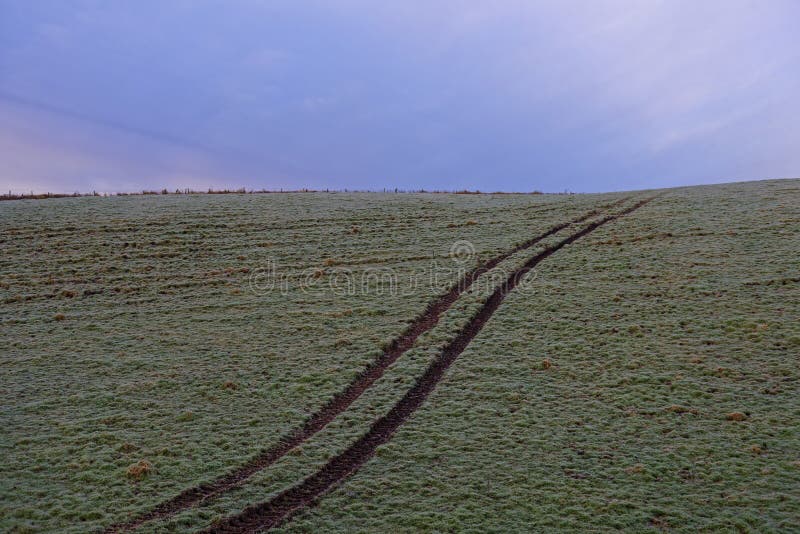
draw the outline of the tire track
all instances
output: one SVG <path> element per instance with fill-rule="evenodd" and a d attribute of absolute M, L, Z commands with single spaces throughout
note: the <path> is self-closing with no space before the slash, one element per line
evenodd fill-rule
<path fill-rule="evenodd" d="M 443 313 L 451 307 L 463 292 L 470 288 L 476 279 L 514 254 L 530 247 L 572 225 L 581 223 L 605 210 L 621 205 L 630 198 L 626 196 L 614 202 L 600 206 L 568 222 L 561 223 L 536 236 L 521 243 L 467 272 L 449 291 L 430 303 L 422 314 L 417 317 L 401 335 L 393 340 L 387 349 L 343 390 L 337 394 L 303 424 L 285 436 L 276 444 L 260 453 L 244 464 L 211 482 L 187 489 L 176 496 L 157 505 L 152 509 L 128 521 L 112 525 L 105 530 L 105 534 L 130 531 L 152 520 L 163 519 L 211 499 L 240 485 L 254 474 L 264 469 L 313 436 L 344 411 L 367 389 L 384 374 L 385 370 L 414 345 L 418 337 L 435 326 Z"/>
<path fill-rule="evenodd" d="M 372 457 L 377 447 L 389 441 L 396 430 L 419 408 L 441 379 L 447 369 L 458 357 L 485 325 L 506 297 L 535 266 L 563 247 L 572 243 L 603 225 L 630 213 L 650 202 L 655 197 L 650 197 L 639 202 L 615 215 L 610 215 L 592 223 L 554 245 L 550 246 L 530 259 L 493 292 L 469 323 L 448 344 L 411 389 L 394 405 L 388 413 L 375 421 L 369 431 L 340 454 L 330 460 L 316 472 L 298 484 L 285 490 L 268 501 L 248 507 L 238 514 L 224 519 L 204 531 L 208 534 L 231 533 L 250 533 L 269 529 L 278 525 L 299 510 L 314 505 L 319 498 L 356 471 Z"/>

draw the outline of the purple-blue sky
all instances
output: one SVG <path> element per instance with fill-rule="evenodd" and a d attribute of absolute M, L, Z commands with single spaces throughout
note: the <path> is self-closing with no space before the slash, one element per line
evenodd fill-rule
<path fill-rule="evenodd" d="M 395 188 L 574 191 L 605 191 L 800 175 L 800 2 L 795 0 L 472 1 L 167 1 L 0 0 L 0 191 L 123 191 L 164 187 L 333 188 Z"/>

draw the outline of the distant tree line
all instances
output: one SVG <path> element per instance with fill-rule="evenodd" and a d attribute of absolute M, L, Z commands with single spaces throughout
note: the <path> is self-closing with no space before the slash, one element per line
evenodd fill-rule
<path fill-rule="evenodd" d="M 0 195 L 0 200 L 13 200 L 61 198 L 94 197 L 129 196 L 160 195 L 239 194 L 271 194 L 294 193 L 374 193 L 378 192 L 404 194 L 424 193 L 433 194 L 452 194 L 473 195 L 490 194 L 494 195 L 511 194 L 542 194 L 542 191 L 522 192 L 504 192 L 500 191 L 484 192 L 477 190 L 451 190 L 401 189 L 400 188 L 376 190 L 328 189 L 284 189 L 272 190 L 264 189 L 256 190 L 243 188 L 235 189 L 219 189 L 197 190 L 186 188 L 172 191 L 165 188 L 160 190 L 144 190 L 133 192 L 100 193 L 96 191 L 82 193 L 78 192 L 70 193 L 16 193 L 10 192 Z M 573 194 L 567 192 L 555 194 Z"/>

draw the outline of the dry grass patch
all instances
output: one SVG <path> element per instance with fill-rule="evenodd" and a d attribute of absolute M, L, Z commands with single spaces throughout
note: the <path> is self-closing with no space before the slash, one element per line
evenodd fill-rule
<path fill-rule="evenodd" d="M 153 467 L 151 463 L 146 460 L 139 460 L 138 462 L 129 466 L 126 470 L 126 477 L 136 480 L 140 480 L 149 474 L 153 471 Z"/>
<path fill-rule="evenodd" d="M 625 471 L 629 474 L 639 474 L 644 472 L 645 468 L 643 464 L 636 464 L 626 468 Z"/>
<path fill-rule="evenodd" d="M 732 412 L 726 415 L 726 419 L 730 421 L 744 421 L 748 419 L 748 417 L 745 413 L 739 412 Z"/>
<path fill-rule="evenodd" d="M 664 409 L 669 412 L 681 414 L 688 413 L 698 415 L 698 410 L 691 408 L 679 405 L 671 405 Z"/>
<path fill-rule="evenodd" d="M 130 453 L 135 451 L 139 449 L 139 447 L 133 444 L 129 443 L 126 442 L 119 446 L 117 450 L 120 452 L 125 453 Z"/>

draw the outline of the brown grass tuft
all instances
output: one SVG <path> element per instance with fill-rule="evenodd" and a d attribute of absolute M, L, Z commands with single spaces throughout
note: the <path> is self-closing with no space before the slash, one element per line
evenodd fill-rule
<path fill-rule="evenodd" d="M 669 530 L 671 527 L 669 523 L 665 517 L 661 516 L 655 516 L 650 519 L 650 524 L 655 528 L 661 530 Z"/>
<path fill-rule="evenodd" d="M 635 465 L 627 467 L 625 471 L 630 474 L 638 474 L 644 472 L 645 469 L 643 464 L 635 464 Z"/>
<path fill-rule="evenodd" d="M 323 265 L 326 267 L 328 267 L 336 265 L 337 261 L 331 258 L 329 258 L 324 260 Z"/>
<path fill-rule="evenodd" d="M 54 315 L 53 319 L 56 321 L 62 321 L 66 319 L 66 316 L 62 313 L 58 313 Z"/>
<path fill-rule="evenodd" d="M 743 421 L 749 418 L 746 414 L 739 412 L 733 412 L 726 415 L 726 419 L 732 421 Z"/>
<path fill-rule="evenodd" d="M 698 410 L 679 405 L 671 405 L 664 409 L 667 411 L 673 413 L 677 413 L 681 414 L 686 413 L 690 413 L 696 415 L 699 413 Z"/>
<path fill-rule="evenodd" d="M 141 460 L 136 463 L 129 466 L 126 470 L 126 476 L 131 479 L 140 480 L 145 476 L 152 472 L 153 468 L 152 464 L 146 460 Z"/>
<path fill-rule="evenodd" d="M 550 360 L 548 359 L 544 359 L 541 363 L 541 369 L 544 370 L 550 369 L 552 366 L 552 364 Z"/>
<path fill-rule="evenodd" d="M 334 348 L 340 348 L 342 347 L 351 345 L 353 343 L 348 339 L 344 338 L 340 338 L 336 340 L 334 344 Z"/>
<path fill-rule="evenodd" d="M 232 381 L 225 381 L 222 386 L 224 390 L 225 389 L 234 390 L 238 389 L 238 385 L 234 382 Z"/>
<path fill-rule="evenodd" d="M 129 443 L 126 442 L 119 446 L 117 450 L 120 452 L 125 453 L 130 453 L 135 451 L 139 449 L 139 447 L 133 444 Z"/>

